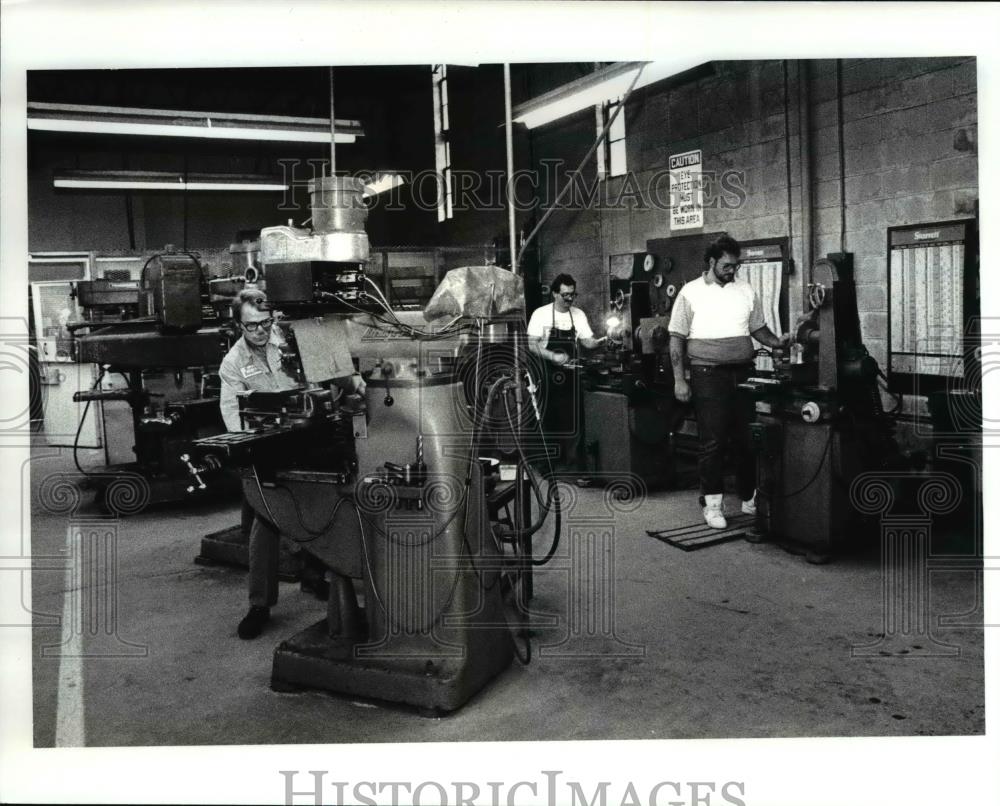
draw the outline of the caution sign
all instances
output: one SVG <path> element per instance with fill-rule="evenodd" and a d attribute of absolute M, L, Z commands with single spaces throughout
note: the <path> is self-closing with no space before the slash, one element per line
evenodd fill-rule
<path fill-rule="evenodd" d="M 669 156 L 670 186 L 670 221 L 672 230 L 678 230 L 700 228 L 704 226 L 702 168 L 702 150 L 695 150 Z"/>

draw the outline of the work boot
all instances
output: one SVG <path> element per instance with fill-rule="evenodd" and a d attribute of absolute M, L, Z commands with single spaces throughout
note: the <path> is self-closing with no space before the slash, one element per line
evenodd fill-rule
<path fill-rule="evenodd" d="M 703 514 L 706 522 L 711 528 L 718 529 L 725 529 L 727 526 L 727 522 L 723 514 L 722 508 L 723 494 L 704 495 Z"/>
<path fill-rule="evenodd" d="M 255 606 L 251 606 L 249 611 L 239 624 L 237 632 L 240 639 L 247 640 L 255 639 L 262 633 L 264 625 L 269 619 L 270 611 L 268 607 Z"/>
<path fill-rule="evenodd" d="M 755 489 L 751 498 L 742 502 L 741 510 L 743 514 L 754 516 L 757 514 L 756 499 L 757 492 Z"/>

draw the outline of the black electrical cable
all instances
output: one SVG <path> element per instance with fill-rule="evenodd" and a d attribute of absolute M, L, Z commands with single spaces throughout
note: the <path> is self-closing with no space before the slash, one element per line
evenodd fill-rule
<path fill-rule="evenodd" d="M 397 332 L 421 341 L 435 341 L 451 339 L 463 334 L 472 332 L 471 326 L 459 323 L 459 317 L 455 318 L 439 331 L 435 333 L 417 330 L 396 319 L 388 319 L 385 315 L 360 308 L 336 296 L 336 300 L 357 313 L 363 314 Z M 380 306 L 384 307 L 381 301 L 372 296 Z"/>
<path fill-rule="evenodd" d="M 371 589 L 376 601 L 384 615 L 388 618 L 388 611 L 378 592 L 378 588 L 375 581 L 371 565 L 371 561 L 368 550 L 367 539 L 364 528 L 364 521 L 359 508 L 354 500 L 346 498 L 343 500 L 350 500 L 357 517 L 359 528 L 366 571 L 368 572 L 369 580 Z"/>
<path fill-rule="evenodd" d="M 357 504 L 353 498 L 345 496 L 344 500 L 350 501 L 358 519 L 364 559 L 366 569 L 373 594 L 382 612 L 396 630 L 402 633 L 411 629 L 407 625 L 403 625 L 391 618 L 387 608 L 379 595 L 372 568 L 367 538 L 364 527 L 365 521 Z M 439 624 L 452 604 L 462 572 L 461 568 L 457 569 L 447 598 L 429 626 L 433 627 Z M 470 560 L 472 555 L 469 550 Z M 469 548 L 466 541 L 467 551 Z"/>
<path fill-rule="evenodd" d="M 365 275 L 365 280 L 376 290 L 377 295 L 368 295 L 377 302 L 391 318 L 391 324 L 407 335 L 420 340 L 435 340 L 451 337 L 449 331 L 460 322 L 461 315 L 455 317 L 438 332 L 423 331 L 406 324 L 399 320 L 378 285 L 369 277 Z"/>
<path fill-rule="evenodd" d="M 384 537 L 395 544 L 410 548 L 419 548 L 437 539 L 448 528 L 463 505 L 465 510 L 465 523 L 463 527 L 463 541 L 473 570 L 481 580 L 481 575 L 475 565 L 472 550 L 467 537 L 468 515 L 468 498 L 472 475 L 472 463 L 465 484 L 462 501 L 449 518 L 428 540 L 416 542 L 407 542 L 395 540 L 369 521 L 368 525 L 372 527 Z M 346 495 L 342 500 L 350 501 L 358 519 L 366 570 L 374 596 L 385 617 L 390 618 L 387 608 L 379 595 L 372 568 L 364 517 L 356 501 Z M 447 598 L 430 626 L 437 625 L 447 612 L 454 598 L 463 570 L 457 569 Z M 474 424 L 471 461 L 475 462 L 483 419 L 477 416 Z M 485 412 L 502 383 L 510 382 L 510 376 L 502 376 L 492 385 L 488 394 Z M 273 520 L 273 516 L 265 498 L 254 468 L 254 475 L 260 493 L 269 516 Z M 404 627 L 393 620 L 394 626 L 402 632 Z M 530 650 L 526 656 L 530 662 Z"/>
<path fill-rule="evenodd" d="M 549 507 L 549 499 L 553 498 L 552 491 L 555 487 L 554 483 L 550 481 L 546 500 L 543 504 L 540 487 L 531 472 L 530 464 L 518 436 L 518 430 L 513 420 L 508 401 L 505 396 L 504 401 L 504 409 L 516 448 L 525 466 L 525 471 L 540 506 L 544 507 L 547 515 Z M 528 537 L 538 530 L 544 521 L 544 517 L 531 528 L 514 533 L 522 537 Z"/>
<path fill-rule="evenodd" d="M 287 492 L 295 510 L 297 521 L 302 530 L 311 536 L 307 539 L 301 539 L 291 536 L 294 541 L 298 543 L 306 543 L 311 542 L 326 533 L 329 528 L 333 523 L 340 508 L 347 498 L 343 497 L 339 498 L 326 522 L 320 529 L 314 530 L 308 527 L 305 523 L 299 503 L 293 491 L 289 488 L 283 485 L 274 484 L 275 488 L 283 490 Z"/>
<path fill-rule="evenodd" d="M 72 450 L 74 464 L 79 472 L 84 476 L 89 477 L 96 474 L 91 474 L 84 471 L 78 460 L 78 445 L 84 423 L 92 401 L 88 399 L 85 406 L 78 425 L 75 436 Z M 105 374 L 105 370 L 102 368 L 94 384 L 91 388 L 91 391 L 98 388 Z"/>
<path fill-rule="evenodd" d="M 832 442 L 834 434 L 834 430 L 831 426 L 830 432 L 820 459 L 813 475 L 806 484 L 794 492 L 780 495 L 766 492 L 762 490 L 760 491 L 768 500 L 791 498 L 800 494 L 810 487 L 818 478 L 824 464 Z"/>
<path fill-rule="evenodd" d="M 885 381 L 885 388 L 888 393 L 892 394 L 896 401 L 895 407 L 889 412 L 887 412 L 888 416 L 895 417 L 901 412 L 903 404 L 903 394 L 900 392 L 893 392 L 889 387 L 889 380 L 881 368 L 876 366 L 877 375 Z"/>
<path fill-rule="evenodd" d="M 506 397 L 504 401 L 505 410 L 515 443 L 540 507 L 544 513 L 536 524 L 525 530 L 515 531 L 511 534 L 518 538 L 522 539 L 532 536 L 541 528 L 551 510 L 555 510 L 554 534 L 552 544 L 543 559 L 537 560 L 528 555 L 528 563 L 534 566 L 545 565 L 551 560 L 558 548 L 561 532 L 561 504 L 558 488 L 558 482 L 553 479 L 549 479 L 549 486 L 545 502 L 543 503 L 540 488 L 532 475 L 527 457 L 517 433 Z"/>

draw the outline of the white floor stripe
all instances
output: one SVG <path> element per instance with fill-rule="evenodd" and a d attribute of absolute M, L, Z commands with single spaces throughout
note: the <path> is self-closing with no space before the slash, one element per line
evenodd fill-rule
<path fill-rule="evenodd" d="M 57 693 L 55 747 L 81 747 L 85 745 L 83 690 L 84 684 L 83 676 L 82 605 L 82 596 L 86 595 L 85 585 L 89 582 L 82 577 L 82 547 L 75 545 L 80 539 L 74 533 L 78 527 L 67 526 L 66 539 L 67 557 L 71 558 L 67 568 L 62 619 L 62 644 L 59 657 L 59 673 Z"/>

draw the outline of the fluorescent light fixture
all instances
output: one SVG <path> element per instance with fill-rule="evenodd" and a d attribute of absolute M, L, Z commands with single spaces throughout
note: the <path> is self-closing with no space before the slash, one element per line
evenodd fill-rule
<path fill-rule="evenodd" d="M 165 189 L 169 190 L 184 189 L 184 183 L 179 180 L 175 182 L 161 182 L 150 180 L 146 181 L 106 180 L 88 180 L 57 178 L 53 181 L 54 188 L 99 189 Z"/>
<path fill-rule="evenodd" d="M 28 130 L 120 135 L 203 138 L 212 139 L 322 143 L 330 143 L 330 130 L 313 132 L 272 129 L 244 129 L 232 127 L 214 127 L 210 126 L 151 124 L 28 118 Z M 356 135 L 336 133 L 335 138 L 336 143 L 355 143 Z"/>
<path fill-rule="evenodd" d="M 54 177 L 53 187 L 68 189 L 109 190 L 232 191 L 285 191 L 289 186 L 277 179 L 269 177 L 232 175 L 228 176 L 191 174 L 186 177 L 181 174 L 153 172 L 115 171 L 94 171 L 90 172 L 69 172 Z"/>
<path fill-rule="evenodd" d="M 513 121 L 522 123 L 530 129 L 541 126 L 566 116 L 619 98 L 627 91 L 640 67 L 644 68 L 635 85 L 637 89 L 671 77 L 680 77 L 700 65 L 690 59 L 674 59 L 665 61 L 647 62 L 619 62 L 598 70 L 582 78 L 564 85 L 519 105 L 513 111 Z"/>
<path fill-rule="evenodd" d="M 371 182 L 365 185 L 363 194 L 366 198 L 375 196 L 401 186 L 406 183 L 404 177 L 398 174 L 389 173 L 380 174 Z"/>
<path fill-rule="evenodd" d="M 289 187 L 276 181 L 272 183 L 240 182 L 233 183 L 198 181 L 190 181 L 185 183 L 186 189 L 191 190 L 218 191 L 232 190 L 247 191 L 284 191 Z"/>
<path fill-rule="evenodd" d="M 279 116 L 95 106 L 30 102 L 28 106 L 27 126 L 28 130 L 116 135 L 179 137 L 236 140 L 330 143 L 330 119 Z M 358 121 L 337 119 L 335 130 L 335 143 L 354 143 L 363 131 Z"/>

